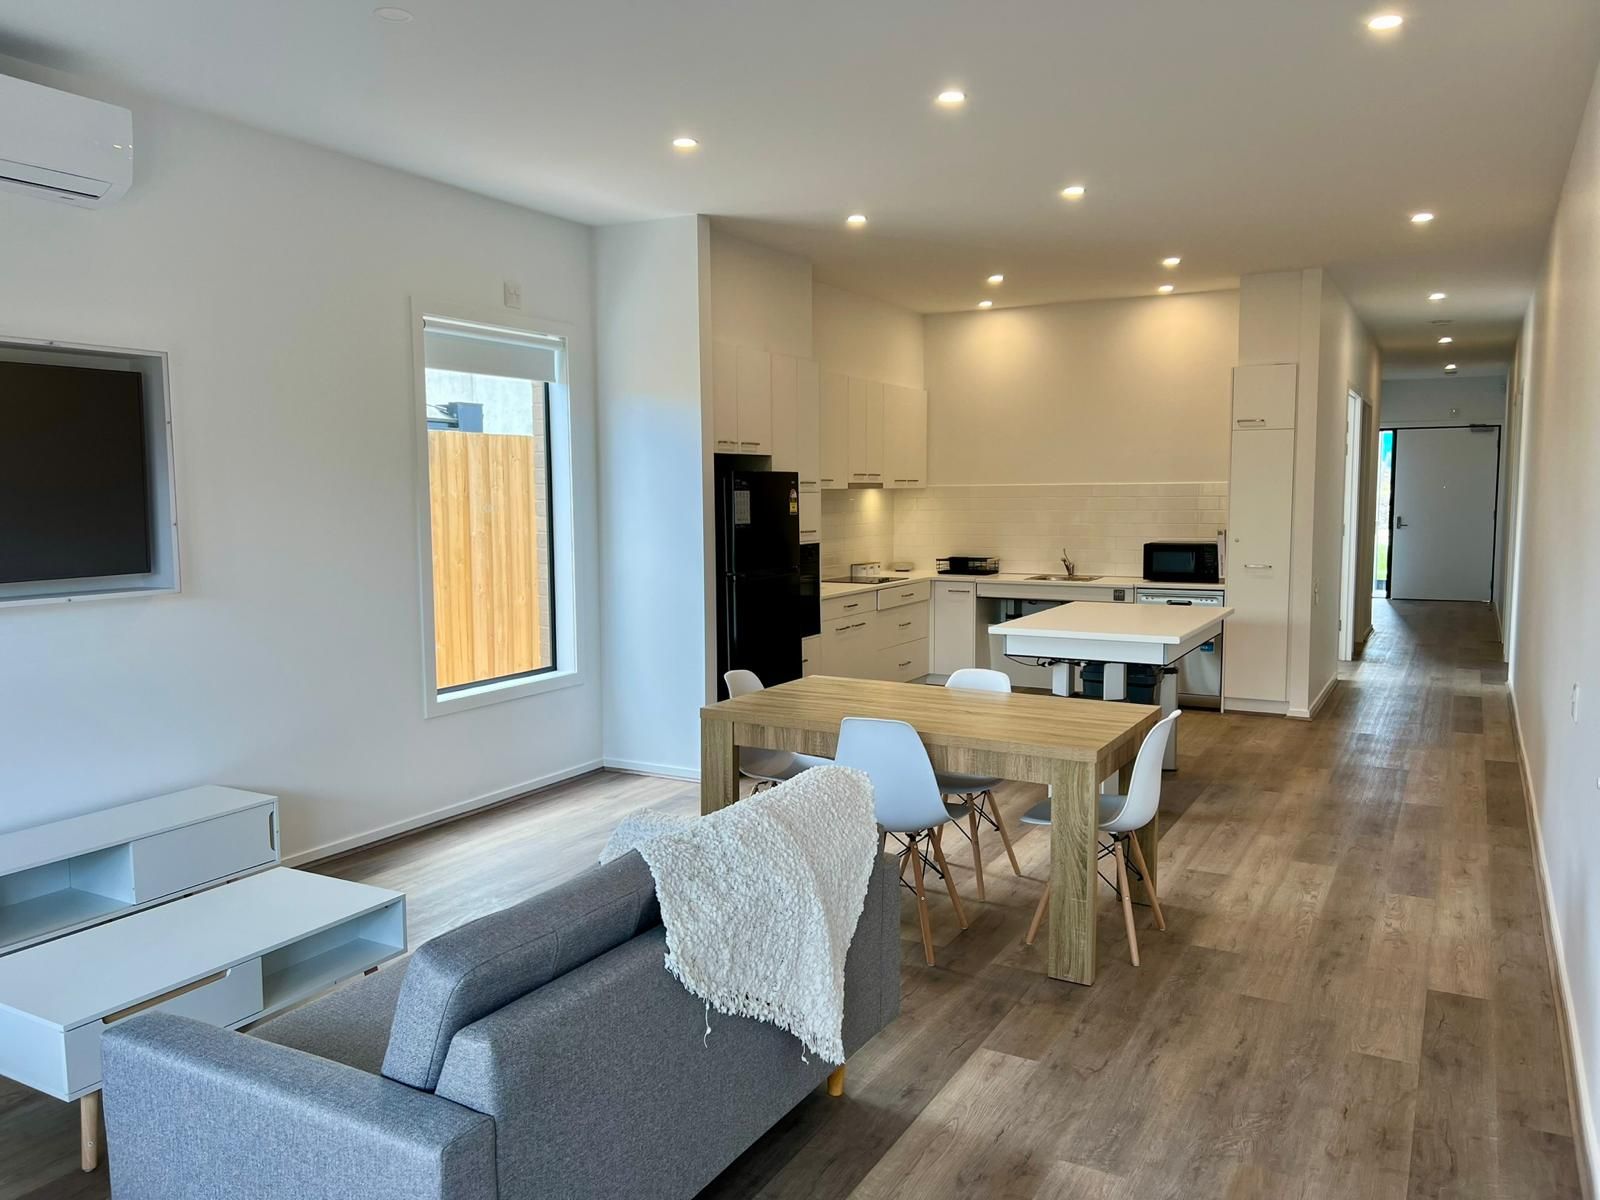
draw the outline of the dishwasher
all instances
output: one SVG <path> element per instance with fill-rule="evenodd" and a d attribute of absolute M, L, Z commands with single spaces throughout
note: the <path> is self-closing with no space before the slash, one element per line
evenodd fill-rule
<path fill-rule="evenodd" d="M 1179 707 L 1220 709 L 1221 704 L 1222 640 L 1220 636 L 1182 657 L 1177 666 L 1178 677 L 1177 685 Z M 1135 597 L 1137 603 L 1217 607 L 1225 607 L 1225 593 L 1218 590 L 1167 588 L 1138 588 Z"/>

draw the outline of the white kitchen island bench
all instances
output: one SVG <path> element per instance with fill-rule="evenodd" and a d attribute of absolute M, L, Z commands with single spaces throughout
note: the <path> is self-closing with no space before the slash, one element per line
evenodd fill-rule
<path fill-rule="evenodd" d="M 1127 604 L 1098 602 L 1069 602 L 1031 615 L 989 626 L 989 633 L 1003 639 L 1004 652 L 1010 657 L 1037 660 L 1052 666 L 1052 693 L 1071 696 L 1071 671 L 1074 663 L 1104 663 L 1104 700 L 1126 699 L 1126 668 L 1130 663 L 1170 668 L 1186 655 L 1219 637 L 1233 608 Z M 1177 675 L 1163 671 L 1157 695 L 1163 714 L 1177 710 Z M 1176 736 L 1168 742 L 1166 769 L 1176 768 Z"/>

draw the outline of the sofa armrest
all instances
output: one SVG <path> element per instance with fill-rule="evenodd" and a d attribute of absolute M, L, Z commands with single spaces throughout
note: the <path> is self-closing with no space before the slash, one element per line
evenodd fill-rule
<path fill-rule="evenodd" d="M 107 1028 L 101 1039 L 104 1104 L 114 1200 L 211 1200 L 216 1197 L 302 1200 L 494 1200 L 497 1195 L 494 1122 L 490 1118 L 429 1093 L 316 1056 L 170 1014 L 148 1013 Z"/>

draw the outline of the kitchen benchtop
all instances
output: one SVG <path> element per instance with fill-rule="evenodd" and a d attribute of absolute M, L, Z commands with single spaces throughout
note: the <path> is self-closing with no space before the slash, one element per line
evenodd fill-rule
<path fill-rule="evenodd" d="M 894 574 L 894 579 L 884 583 L 821 583 L 820 597 L 824 600 L 858 593 L 871 592 L 916 581 L 973 582 L 979 584 L 1022 584 L 1032 588 L 1108 588 L 1224 591 L 1226 584 L 1184 584 L 1149 581 L 1138 577 L 1106 576 L 1090 581 L 1075 582 L 1031 579 L 1031 575 L 1046 572 L 1008 572 L 984 575 L 943 574 L 932 571 L 913 571 Z"/>

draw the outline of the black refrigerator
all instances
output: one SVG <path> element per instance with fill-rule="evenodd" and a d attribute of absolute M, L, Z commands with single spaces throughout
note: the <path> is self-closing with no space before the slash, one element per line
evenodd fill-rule
<path fill-rule="evenodd" d="M 800 677 L 802 624 L 798 475 L 793 472 L 754 471 L 720 466 L 716 476 L 717 634 L 719 695 L 727 695 L 721 676 L 731 669 L 750 669 L 768 686 Z"/>

